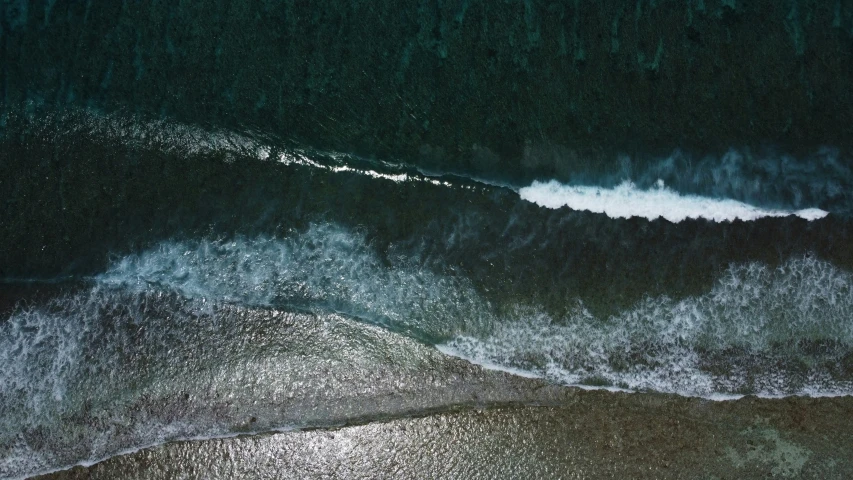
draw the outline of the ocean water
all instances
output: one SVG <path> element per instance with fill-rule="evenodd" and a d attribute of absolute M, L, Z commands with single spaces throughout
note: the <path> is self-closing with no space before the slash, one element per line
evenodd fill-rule
<path fill-rule="evenodd" d="M 565 387 L 673 394 L 719 400 L 750 396 L 853 396 L 853 171 L 849 87 L 853 9 L 845 1 L 828 10 L 806 1 L 780 13 L 767 1 L 740 8 L 733 1 L 631 6 L 520 2 L 491 7 L 477 2 L 426 2 L 398 7 L 400 18 L 356 2 L 243 6 L 211 1 L 203 14 L 184 4 L 22 1 L 0 6 L 0 203 L 0 477 L 17 478 L 99 460 L 163 442 L 330 426 L 532 399 L 482 375 L 481 367 Z M 766 45 L 749 34 L 758 20 L 768 23 Z M 388 39 L 368 27 L 388 27 Z"/>
<path fill-rule="evenodd" d="M 73 136 L 87 128 L 91 137 L 69 147 L 68 164 L 94 149 L 105 158 L 131 157 L 116 179 L 88 175 L 79 180 L 124 190 L 118 204 L 90 222 L 119 223 L 108 236 L 89 230 L 85 245 L 67 247 L 66 265 L 46 276 L 37 262 L 32 276 L 9 276 L 5 285 L 28 289 L 7 303 L 1 330 L 4 473 L 11 476 L 55 468 L 173 439 L 207 437 L 335 424 L 364 399 L 412 388 L 436 354 L 460 358 L 476 365 L 564 385 L 632 391 L 652 391 L 719 399 L 743 396 L 846 395 L 853 393 L 853 276 L 845 243 L 849 227 L 845 205 L 825 199 L 810 206 L 795 202 L 751 203 L 701 192 L 703 185 L 681 192 L 661 181 L 645 189 L 630 180 L 614 187 L 539 182 L 515 185 L 469 176 L 424 172 L 413 166 L 303 148 L 281 147 L 234 133 L 212 132 L 170 122 L 146 123 L 134 118 L 77 112 L 60 119 L 37 117 L 27 128 Z M 223 183 L 206 184 L 185 178 L 166 181 L 165 190 L 182 184 L 180 192 L 143 191 L 156 170 L 175 157 L 186 174 L 214 167 Z M 383 372 L 373 385 L 347 376 L 345 365 L 371 378 Z M 73 233 L 77 207 L 55 228 Z M 814 176 L 814 192 L 842 179 Z M 461 388 L 454 378 L 437 380 L 442 388 Z M 423 398 L 406 408 L 435 407 Z M 88 256 L 77 257 L 78 248 L 91 249 Z"/>

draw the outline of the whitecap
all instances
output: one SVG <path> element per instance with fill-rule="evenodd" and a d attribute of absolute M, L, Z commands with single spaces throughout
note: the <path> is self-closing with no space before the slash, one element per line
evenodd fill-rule
<path fill-rule="evenodd" d="M 811 221 L 824 218 L 829 212 L 815 208 L 798 210 L 766 209 L 731 199 L 721 199 L 681 194 L 666 187 L 659 181 L 655 188 L 644 190 L 639 189 L 629 180 L 613 188 L 565 185 L 552 180 L 547 182 L 534 181 L 530 186 L 521 188 L 518 192 L 522 199 L 546 208 L 555 209 L 564 207 L 596 213 L 603 213 L 612 218 L 627 218 L 638 217 L 653 220 L 660 218 L 676 223 L 689 219 L 703 219 L 719 222 L 739 220 L 746 221 L 753 221 L 761 218 L 795 216 Z"/>

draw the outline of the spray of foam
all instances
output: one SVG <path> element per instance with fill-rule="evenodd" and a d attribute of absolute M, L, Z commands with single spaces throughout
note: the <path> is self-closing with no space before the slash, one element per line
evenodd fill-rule
<path fill-rule="evenodd" d="M 644 389 L 710 397 L 720 394 L 753 393 L 767 396 L 849 394 L 853 391 L 853 372 L 846 364 L 853 354 L 853 276 L 817 259 L 805 258 L 790 261 L 775 269 L 757 264 L 732 266 L 708 294 L 676 301 L 663 297 L 646 299 L 630 310 L 607 319 L 597 319 L 580 304 L 565 318 L 554 319 L 533 309 L 518 309 L 514 321 L 502 322 L 488 336 L 460 336 L 438 347 L 443 351 L 488 367 L 518 371 L 568 384 L 601 384 L 636 390 Z"/>
<path fill-rule="evenodd" d="M 678 190 L 698 188 L 712 197 L 748 198 L 787 204 L 784 197 L 793 196 L 793 205 L 830 201 L 844 203 L 852 174 L 833 149 L 824 149 L 803 162 L 790 157 L 755 158 L 732 150 L 720 158 L 693 159 L 677 151 L 671 156 L 648 166 L 632 167 L 630 159 L 624 157 L 621 170 L 606 174 L 586 175 L 581 168 L 571 173 L 590 183 L 612 185 L 615 178 L 635 178 L 640 185 L 650 185 L 656 177 L 658 187 L 643 191 L 628 181 L 614 188 L 590 186 L 566 186 L 555 181 L 535 183 L 518 191 L 522 198 L 548 208 L 567 207 L 606 214 L 615 218 L 643 217 L 653 219 L 660 217 L 676 222 L 689 218 L 704 218 L 716 221 L 746 220 L 793 215 L 812 220 L 823 218 L 828 212 L 819 209 L 787 210 L 765 209 L 735 200 L 683 195 L 662 186 L 664 179 Z M 349 154 L 312 148 L 284 147 L 267 136 L 217 129 L 207 129 L 168 120 L 152 120 L 120 113 L 104 114 L 78 109 L 68 109 L 48 116 L 29 127 L 42 138 L 57 138 L 61 135 L 97 137 L 101 141 L 113 141 L 142 148 L 192 155 L 224 155 L 229 159 L 250 159 L 360 176 L 398 183 L 418 183 L 469 190 L 481 190 L 490 186 L 514 188 L 506 184 L 459 173 L 445 175 L 440 172 L 429 174 L 403 163 L 364 158 Z"/>
<path fill-rule="evenodd" d="M 57 297 L 39 306 L 21 306 L 0 324 L 0 434 L 0 478 L 23 476 L 94 455 L 99 458 L 139 441 L 156 442 L 173 436 L 222 429 L 206 406 L 194 412 L 181 405 L 183 418 L 189 420 L 184 426 L 175 417 L 175 409 L 158 407 L 149 411 L 135 389 L 149 386 L 146 392 L 154 398 L 157 388 L 164 388 L 169 378 L 152 378 L 178 363 L 177 371 L 193 362 L 177 362 L 157 347 L 171 344 L 175 353 L 184 344 L 169 341 L 175 328 L 169 328 L 169 322 L 195 318 L 170 308 L 165 316 L 152 307 L 157 299 L 114 292 L 95 287 L 88 291 Z M 171 387 L 172 391 L 181 391 L 194 381 L 208 381 L 198 368 Z M 198 326 L 187 323 L 189 328 L 178 338 L 187 339 Z M 198 350 L 190 352 L 200 358 Z"/>
<path fill-rule="evenodd" d="M 548 182 L 534 182 L 530 186 L 519 189 L 521 198 L 546 208 L 556 209 L 563 207 L 605 214 L 612 218 L 625 218 L 638 217 L 654 220 L 660 217 L 674 223 L 678 223 L 687 219 L 705 219 L 717 222 L 740 220 L 751 221 L 766 217 L 783 217 L 793 215 L 811 221 L 825 217 L 829 212 L 814 208 L 799 210 L 784 210 L 764 209 L 731 199 L 718 199 L 680 194 L 665 187 L 660 179 L 655 189 L 639 190 L 633 183 L 626 181 L 614 188 L 606 188 L 590 186 L 574 186 L 564 185 L 552 180 Z"/>
<path fill-rule="evenodd" d="M 64 135 L 97 137 L 100 141 L 117 141 L 125 145 L 180 153 L 186 155 L 201 155 L 224 154 L 231 159 L 238 158 L 277 162 L 284 165 L 309 167 L 334 173 L 346 173 L 399 183 L 425 183 L 439 186 L 466 189 L 475 189 L 472 185 L 456 183 L 417 172 L 405 165 L 379 160 L 363 158 L 339 152 L 307 148 L 281 148 L 265 138 L 222 129 L 211 130 L 163 119 L 152 120 L 119 113 L 103 114 L 85 110 L 70 109 L 52 115 L 34 127 L 45 138 L 57 138 L 57 129 Z"/>
<path fill-rule="evenodd" d="M 327 425 L 350 417 L 392 414 L 436 405 L 448 394 L 416 395 L 412 392 L 453 392 L 460 379 L 435 373 L 441 367 L 427 348 L 381 329 L 335 315 L 310 315 L 275 309 L 251 308 L 200 298 L 186 298 L 154 286 L 144 289 L 99 284 L 31 305 L 20 305 L 0 323 L 0 464 L 0 478 L 20 477 L 85 460 L 93 461 L 125 450 L 176 439 L 213 436 L 236 432 L 267 431 L 286 425 Z"/>
<path fill-rule="evenodd" d="M 302 305 L 306 308 L 337 311 L 429 341 L 449 339 L 440 349 L 479 363 L 574 384 L 596 378 L 604 383 L 631 389 L 650 389 L 698 396 L 743 392 L 771 395 L 853 392 L 852 373 L 839 366 L 844 355 L 853 354 L 853 277 L 828 263 L 811 258 L 794 259 L 775 269 L 758 264 L 733 265 L 708 294 L 676 301 L 665 297 L 647 298 L 632 309 L 610 318 L 595 318 L 581 303 L 565 318 L 550 318 L 538 306 L 503 305 L 499 311 L 479 296 L 469 279 L 436 273 L 407 260 L 381 259 L 363 236 L 337 226 L 316 225 L 301 234 L 282 239 L 264 237 L 226 241 L 165 242 L 153 250 L 122 259 L 98 279 L 104 284 L 148 288 L 153 284 L 191 298 L 219 300 L 260 305 Z"/>
<path fill-rule="evenodd" d="M 262 237 L 252 238 L 242 237 L 227 241 L 203 240 L 184 242 L 164 242 L 152 250 L 124 258 L 97 279 L 101 284 L 131 286 L 145 289 L 154 284 L 188 297 L 220 300 L 258 306 L 294 306 L 338 312 L 416 336 L 447 338 L 463 331 L 480 331 L 491 319 L 488 306 L 480 301 L 470 281 L 463 277 L 437 274 L 405 258 L 382 259 L 363 235 L 334 225 L 313 225 L 305 232 L 285 238 Z"/>

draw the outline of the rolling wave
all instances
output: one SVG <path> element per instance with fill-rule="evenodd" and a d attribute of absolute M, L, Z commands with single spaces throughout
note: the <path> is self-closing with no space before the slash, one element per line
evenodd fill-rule
<path fill-rule="evenodd" d="M 796 210 L 776 210 L 766 209 L 729 199 L 718 199 L 689 195 L 681 195 L 674 191 L 665 187 L 661 179 L 655 189 L 640 190 L 631 182 L 627 181 L 612 189 L 590 186 L 575 186 L 563 185 L 555 181 L 545 182 L 536 182 L 519 190 L 521 198 L 546 208 L 554 209 L 564 207 L 598 213 L 603 213 L 612 218 L 624 218 L 639 217 L 653 220 L 660 218 L 676 223 L 689 219 L 704 219 L 718 222 L 739 220 L 749 221 L 770 217 L 796 216 L 811 221 L 823 218 L 829 213 L 816 208 Z"/>
<path fill-rule="evenodd" d="M 530 148 L 518 159 L 500 159 L 501 164 L 516 165 L 516 177 L 495 176 L 478 168 L 475 173 L 463 169 L 428 171 L 408 158 L 382 159 L 314 148 L 266 132 L 250 131 L 240 132 L 186 124 L 164 119 L 149 119 L 121 112 L 105 114 L 83 109 L 69 109 L 33 115 L 11 115 L 0 129 L 0 135 L 13 149 L 18 143 L 29 145 L 45 142 L 75 145 L 83 138 L 105 146 L 111 145 L 185 156 L 197 156 L 228 161 L 263 161 L 336 173 L 344 173 L 401 183 L 426 183 L 456 188 L 501 187 L 516 191 L 524 198 L 549 208 L 561 206 L 602 213 L 621 218 L 635 216 L 653 219 L 659 217 L 680 221 L 687 218 L 704 218 L 712 221 L 749 220 L 770 216 L 794 215 L 811 220 L 822 218 L 828 212 L 846 215 L 853 210 L 849 193 L 853 187 L 853 174 L 848 161 L 835 149 L 823 147 L 803 159 L 776 152 L 757 154 L 748 149 L 733 149 L 720 155 L 691 155 L 676 149 L 667 157 L 637 155 L 600 158 L 580 158 L 575 154 L 557 154 L 547 149 Z M 542 162 L 557 164 L 561 173 L 544 182 L 536 167 Z M 483 154 L 475 148 L 471 158 Z"/>
<path fill-rule="evenodd" d="M 813 258 L 791 259 L 775 269 L 756 263 L 731 266 L 718 280 L 713 289 L 705 294 L 676 301 L 666 297 L 646 298 L 632 308 L 606 319 L 596 318 L 579 303 L 571 314 L 558 319 L 529 308 L 520 308 L 513 321 L 501 323 L 487 336 L 460 336 L 440 346 L 441 350 L 480 364 L 549 379 L 560 383 L 611 386 L 625 389 L 662 391 L 713 398 L 720 395 L 755 394 L 766 396 L 805 395 L 853 395 L 853 326 L 849 321 L 853 312 L 853 275 Z"/>
<path fill-rule="evenodd" d="M 221 242 L 164 243 L 153 250 L 119 260 L 97 280 L 108 285 L 164 288 L 191 298 L 272 306 L 298 304 L 310 310 L 338 312 L 443 346 L 443 350 L 485 365 L 498 366 L 568 384 L 595 382 L 635 390 L 652 390 L 698 396 L 748 393 L 772 396 L 802 394 L 853 394 L 853 372 L 848 364 L 853 358 L 853 328 L 848 321 L 853 312 L 853 276 L 827 262 L 809 257 L 793 258 L 774 268 L 756 262 L 729 266 L 709 292 L 677 300 L 647 296 L 632 307 L 609 317 L 598 317 L 585 308 L 583 298 L 565 298 L 565 315 L 556 317 L 541 306 L 514 298 L 490 302 L 479 292 L 477 279 L 435 272 L 405 257 L 383 262 L 362 235 L 327 224 L 284 239 L 260 238 Z"/>
<path fill-rule="evenodd" d="M 229 132 L 120 115 L 73 112 L 46 118 L 5 119 L 0 178 L 18 174 L 19 182 L 0 182 L 10 227 L 1 233 L 6 261 L 0 267 L 8 282 L 55 278 L 57 290 L 73 283 L 72 291 L 13 307 L 0 327 L 0 476 L 37 471 L 172 439 L 271 430 L 292 425 L 317 425 L 479 401 L 514 399 L 471 363 L 560 384 L 708 397 L 853 394 L 853 298 L 847 196 L 851 183 L 842 162 L 828 153 L 816 168 L 780 157 L 751 172 L 734 154 L 693 164 L 685 161 L 637 162 L 617 177 L 600 168 L 541 183 L 526 173 L 502 183 L 460 172 L 426 172 L 414 165 L 313 149 L 255 132 Z M 27 230 L 32 225 L 52 225 L 51 232 Z"/>

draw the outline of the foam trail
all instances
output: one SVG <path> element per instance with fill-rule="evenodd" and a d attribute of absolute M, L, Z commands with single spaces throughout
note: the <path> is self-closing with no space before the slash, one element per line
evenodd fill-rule
<path fill-rule="evenodd" d="M 789 260 L 777 268 L 755 263 L 730 266 L 711 291 L 703 295 L 676 300 L 663 296 L 646 298 L 629 309 L 609 318 L 596 318 L 579 299 L 567 299 L 569 311 L 554 318 L 543 306 L 512 301 L 496 306 L 481 296 L 471 278 L 432 271 L 404 258 L 384 262 L 364 235 L 335 225 L 315 225 L 303 232 L 287 238 L 243 237 L 227 241 L 166 242 L 149 251 L 121 259 L 97 279 L 98 284 L 147 291 L 152 285 L 192 299 L 267 306 L 298 305 L 312 311 L 334 311 L 439 345 L 440 350 L 482 365 L 522 375 L 542 376 L 566 384 L 600 383 L 630 390 L 651 390 L 709 397 L 722 394 L 819 395 L 853 392 L 853 370 L 845 366 L 853 354 L 853 326 L 848 322 L 853 308 L 853 274 L 811 257 Z"/>
<path fill-rule="evenodd" d="M 751 221 L 766 217 L 783 217 L 792 215 L 811 221 L 824 218 L 829 212 L 815 208 L 796 210 L 764 209 L 731 199 L 718 199 L 689 195 L 682 195 L 667 188 L 659 181 L 656 188 L 648 190 L 640 190 L 631 181 L 626 181 L 614 188 L 606 188 L 591 186 L 576 186 L 564 185 L 552 180 L 548 182 L 535 181 L 530 186 L 521 188 L 518 192 L 521 198 L 543 207 L 554 209 L 563 207 L 605 214 L 612 218 L 624 218 L 639 217 L 654 220 L 660 217 L 674 223 L 678 223 L 687 219 L 705 219 L 717 222 L 740 220 Z"/>
<path fill-rule="evenodd" d="M 443 352 L 488 367 L 526 376 L 539 376 L 562 384 L 616 387 L 629 390 L 651 390 L 711 398 L 749 393 L 765 396 L 805 395 L 814 396 L 849 395 L 853 392 L 853 370 L 850 366 L 853 326 L 849 321 L 853 307 L 853 275 L 819 259 L 793 259 L 774 269 L 758 263 L 731 266 L 709 293 L 676 301 L 665 296 L 645 299 L 632 308 L 606 319 L 594 317 L 581 303 L 562 318 L 555 318 L 537 308 L 519 307 L 486 335 L 461 335 L 437 347 Z"/>
<path fill-rule="evenodd" d="M 264 237 L 250 238 L 240 237 L 227 241 L 204 240 L 181 242 L 166 241 L 149 251 L 123 258 L 96 279 L 100 284 L 118 287 L 133 286 L 145 291 L 153 284 L 191 298 L 208 299 L 258 306 L 299 305 L 313 310 L 338 312 L 372 323 L 399 329 L 410 334 L 446 337 L 467 328 L 479 330 L 492 319 L 487 305 L 480 301 L 470 279 L 436 274 L 405 258 L 387 266 L 364 235 L 335 225 L 317 224 L 300 234 L 285 238 Z"/>

